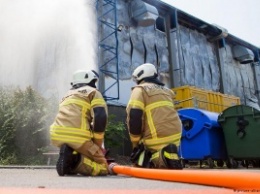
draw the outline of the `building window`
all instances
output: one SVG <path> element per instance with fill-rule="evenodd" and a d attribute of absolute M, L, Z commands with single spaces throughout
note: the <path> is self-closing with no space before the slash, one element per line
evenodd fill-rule
<path fill-rule="evenodd" d="M 160 17 L 158 17 L 156 21 L 156 29 L 161 30 L 159 31 L 165 32 L 165 22 L 164 18 Z"/>

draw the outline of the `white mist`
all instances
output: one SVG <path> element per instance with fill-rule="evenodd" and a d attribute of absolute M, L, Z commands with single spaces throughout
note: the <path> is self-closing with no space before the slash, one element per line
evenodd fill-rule
<path fill-rule="evenodd" d="M 96 57 L 97 53 L 97 35 L 95 9 L 90 0 L 0 0 L 0 85 L 14 85 L 24 88 L 30 85 L 45 97 L 56 96 L 59 100 L 70 87 L 72 73 L 78 69 L 92 68 L 97 69 L 97 61 Z"/>

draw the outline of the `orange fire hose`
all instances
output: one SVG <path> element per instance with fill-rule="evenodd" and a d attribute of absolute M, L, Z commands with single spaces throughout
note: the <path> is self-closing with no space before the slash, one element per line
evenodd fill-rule
<path fill-rule="evenodd" d="M 122 174 L 135 177 L 142 178 L 158 180 L 170 181 L 188 183 L 198 184 L 212 186 L 229 188 L 234 189 L 260 189 L 260 173 L 247 172 L 243 171 L 236 172 L 231 170 L 226 171 L 206 170 L 196 170 L 198 169 L 190 170 L 186 169 L 182 170 L 177 170 L 155 169 L 149 169 L 132 167 L 116 165 L 112 167 L 112 171 L 117 174 Z"/>

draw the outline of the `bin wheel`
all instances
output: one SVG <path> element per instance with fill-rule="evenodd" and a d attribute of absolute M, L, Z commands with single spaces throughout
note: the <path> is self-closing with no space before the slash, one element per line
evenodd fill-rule
<path fill-rule="evenodd" d="M 238 169 L 238 162 L 235 160 L 233 160 L 232 164 L 232 168 L 236 169 L 237 167 Z"/>
<path fill-rule="evenodd" d="M 212 158 L 208 158 L 207 161 L 209 168 L 212 168 L 210 169 L 214 168 L 214 162 Z"/>
<path fill-rule="evenodd" d="M 199 168 L 202 168 L 203 162 L 202 160 L 199 160 Z"/>
<path fill-rule="evenodd" d="M 224 161 L 220 160 L 217 160 L 217 166 L 219 167 L 223 167 L 224 165 Z"/>
<path fill-rule="evenodd" d="M 239 168 L 238 167 L 238 162 L 236 160 L 232 159 L 231 160 L 231 164 L 233 169 Z"/>
<path fill-rule="evenodd" d="M 189 162 L 183 159 L 181 159 L 181 164 L 184 169 L 186 167 L 186 163 L 187 163 Z"/>
<path fill-rule="evenodd" d="M 260 166 L 260 160 L 252 160 L 251 163 L 252 161 L 252 166 L 255 168 L 259 168 Z"/>
<path fill-rule="evenodd" d="M 243 160 L 241 163 L 242 166 L 248 168 L 249 164 L 250 163 L 246 160 Z"/>
<path fill-rule="evenodd" d="M 227 168 L 231 169 L 232 167 L 231 163 L 229 162 L 231 161 L 226 161 L 226 164 Z"/>
<path fill-rule="evenodd" d="M 227 162 L 226 164 L 228 168 L 233 168 L 234 169 L 238 168 L 238 162 L 232 158 L 230 158 Z"/>

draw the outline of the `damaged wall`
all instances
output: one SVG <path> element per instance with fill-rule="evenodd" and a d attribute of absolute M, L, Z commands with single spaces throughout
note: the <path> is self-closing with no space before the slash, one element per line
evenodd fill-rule
<path fill-rule="evenodd" d="M 120 80 L 126 80 L 131 79 L 132 71 L 138 66 L 146 62 L 154 64 L 158 67 L 159 72 L 167 72 L 169 69 L 168 53 L 167 44 L 166 34 L 156 29 L 155 29 L 154 25 L 144 26 L 138 26 L 131 18 L 129 12 L 130 2 L 118 1 L 117 6 L 117 22 L 121 29 L 117 31 L 118 45 L 118 52 L 119 72 L 119 76 Z M 114 71 L 116 67 L 116 63 L 114 62 L 107 67 L 109 71 Z M 112 54 L 107 52 L 104 57 L 104 63 L 110 59 Z M 108 23 L 113 18 L 113 14 L 111 12 L 110 17 L 104 18 Z M 105 36 L 109 34 L 110 30 L 106 28 L 102 30 Z M 113 43 L 113 37 L 109 37 L 111 38 L 106 41 Z M 111 74 L 110 76 L 116 76 Z M 107 10 L 103 10 L 104 12 Z"/>
<path fill-rule="evenodd" d="M 206 38 L 203 34 L 199 33 L 195 30 L 190 29 L 183 26 L 179 27 L 181 54 L 181 59 L 180 63 L 183 70 L 183 83 L 180 85 L 190 85 L 209 90 L 218 91 L 220 90 L 220 75 L 218 63 L 215 48 L 213 43 L 208 42 Z"/>
<path fill-rule="evenodd" d="M 254 74 L 254 70 L 252 65 L 251 63 L 243 64 L 236 60 L 234 58 L 232 50 L 233 45 L 229 43 L 223 48 L 222 47 L 223 65 L 223 73 L 227 74 L 223 77 L 223 82 L 225 85 L 225 93 L 228 94 L 234 95 L 240 97 L 241 103 L 247 105 L 252 106 L 257 109 L 259 109 L 258 98 L 257 100 L 256 91 L 257 86 L 255 84 Z"/>
<path fill-rule="evenodd" d="M 153 63 L 157 68 L 161 79 L 170 87 L 177 87 L 185 85 L 190 85 L 205 89 L 223 93 L 240 97 L 241 103 L 253 106 L 259 109 L 258 100 L 256 93 L 257 85 L 254 77 L 255 69 L 249 64 L 240 64 L 234 57 L 232 51 L 232 44 L 227 44 L 222 48 L 218 48 L 217 41 L 211 42 L 206 35 L 193 28 L 181 25 L 174 29 L 166 28 L 166 20 L 168 12 L 163 13 L 160 9 L 157 16 L 153 8 L 154 15 L 147 25 L 138 25 L 138 21 L 134 20 L 131 8 L 137 5 L 131 6 L 132 4 L 142 2 L 139 0 L 118 0 L 116 5 L 117 19 L 117 26 L 121 28 L 117 31 L 118 49 L 118 67 L 120 86 L 120 99 L 117 101 L 122 104 L 126 104 L 130 95 L 130 89 L 134 84 L 131 80 L 131 74 L 136 67 L 146 62 Z M 110 61 L 113 54 L 108 52 L 100 54 L 104 64 L 109 62 L 108 71 L 115 72 L 117 63 Z M 101 26 L 99 32 L 99 36 L 104 37 L 108 36 L 112 31 L 107 27 Z M 109 84 L 112 78 L 116 78 L 115 74 L 112 73 L 105 78 L 104 84 Z M 110 22 L 114 20 L 113 12 L 103 18 L 106 22 Z M 114 37 L 112 36 L 105 41 L 112 46 L 115 46 Z M 160 24 L 166 29 L 157 28 L 157 23 L 152 21 L 157 18 L 160 18 Z M 221 55 L 222 60 L 219 60 L 219 55 Z M 111 93 L 116 92 L 113 89 Z M 168 45 L 169 39 L 171 44 Z M 101 10 L 105 12 L 108 10 Z M 144 21 L 139 22 L 143 24 Z"/>

